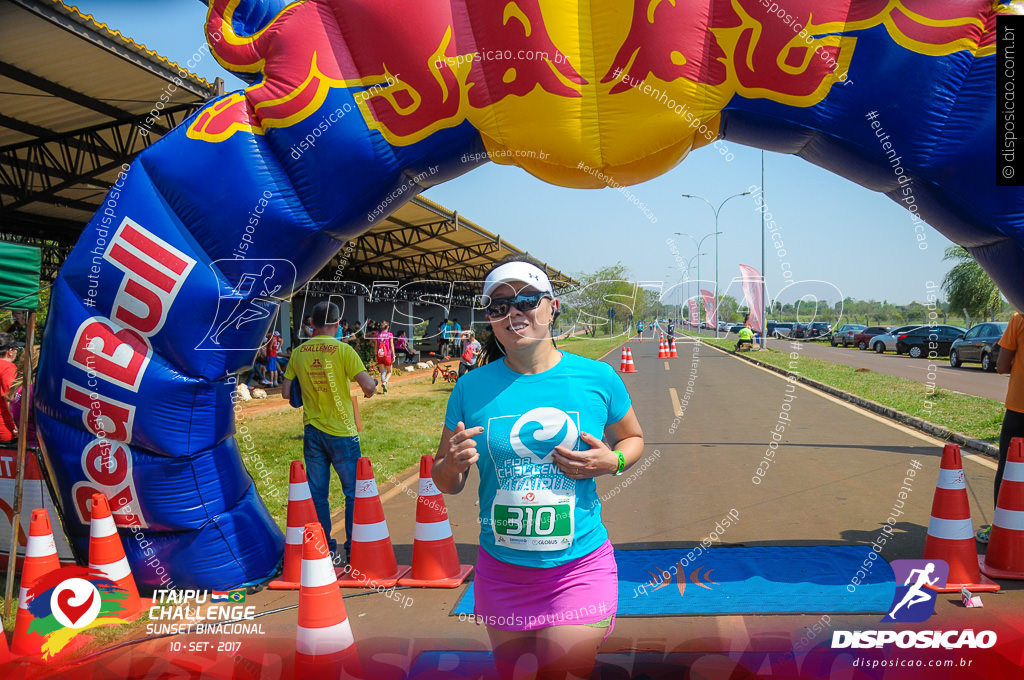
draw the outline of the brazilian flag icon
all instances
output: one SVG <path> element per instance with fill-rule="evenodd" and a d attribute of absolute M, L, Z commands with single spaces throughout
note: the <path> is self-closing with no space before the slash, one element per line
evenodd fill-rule
<path fill-rule="evenodd" d="M 241 603 L 245 601 L 246 596 L 246 592 L 243 588 L 242 589 L 229 591 L 228 596 L 229 601 L 236 603 Z"/>

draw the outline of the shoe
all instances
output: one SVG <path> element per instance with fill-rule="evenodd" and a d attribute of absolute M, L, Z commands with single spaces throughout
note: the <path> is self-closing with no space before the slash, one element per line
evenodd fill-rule
<path fill-rule="evenodd" d="M 987 544 L 989 542 L 992 525 L 989 524 L 982 527 L 977 531 L 975 537 L 978 542 L 983 544 Z"/>
<path fill-rule="evenodd" d="M 260 384 L 267 386 L 271 385 L 270 381 L 266 380 L 267 379 L 262 379 L 260 382 Z"/>
<path fill-rule="evenodd" d="M 382 386 L 382 391 L 384 395 L 388 394 L 388 390 L 387 383 L 383 383 Z"/>

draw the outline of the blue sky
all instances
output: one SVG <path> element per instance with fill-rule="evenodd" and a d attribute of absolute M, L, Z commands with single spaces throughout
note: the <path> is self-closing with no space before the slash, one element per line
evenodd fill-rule
<path fill-rule="evenodd" d="M 666 282 L 666 287 L 680 281 L 679 259 L 690 260 L 697 252 L 693 241 L 674 232 L 685 232 L 699 238 L 714 231 L 714 213 L 703 201 L 681 198 L 683 192 L 704 197 L 716 206 L 727 197 L 761 183 L 761 151 L 725 141 L 734 159 L 728 163 L 714 147 L 694 151 L 682 164 L 663 176 L 627 189 L 649 208 L 647 216 L 630 201 L 629 194 L 612 189 L 576 190 L 548 185 L 517 168 L 489 164 L 424 194 L 564 272 L 578 273 L 621 262 L 637 280 Z M 794 281 L 823 281 L 792 287 L 780 299 L 791 302 L 795 292 L 811 292 L 833 303 L 841 296 L 901 303 L 924 300 L 926 281 L 940 282 L 949 267 L 941 253 L 951 243 L 935 230 L 928 230 L 926 251 L 918 249 L 909 213 L 887 198 L 791 156 L 766 152 L 764 196 L 787 254 L 780 259 L 769 243 L 765 256 L 767 289 L 772 297 L 784 286 L 783 261 L 792 269 Z M 166 57 L 184 63 L 204 39 L 205 5 L 197 0 L 79 0 L 77 7 Z M 720 288 L 727 290 L 741 263 L 761 268 L 760 215 L 751 197 L 733 198 L 721 211 L 718 261 Z M 208 56 L 195 69 L 204 78 L 224 77 L 228 92 L 244 85 Z M 699 277 L 709 285 L 714 280 L 715 250 L 713 236 L 703 243 Z M 689 276 L 697 278 L 695 262 Z M 679 258 L 672 253 L 671 237 Z"/>

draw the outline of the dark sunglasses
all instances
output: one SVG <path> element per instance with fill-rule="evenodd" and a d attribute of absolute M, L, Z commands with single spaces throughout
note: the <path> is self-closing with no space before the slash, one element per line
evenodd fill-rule
<path fill-rule="evenodd" d="M 536 309 L 543 298 L 553 299 L 549 293 L 541 293 L 523 294 L 521 293 L 513 297 L 492 298 L 489 305 L 485 308 L 485 312 L 488 317 L 495 318 L 500 318 L 506 316 L 510 311 L 512 307 L 524 312 Z"/>

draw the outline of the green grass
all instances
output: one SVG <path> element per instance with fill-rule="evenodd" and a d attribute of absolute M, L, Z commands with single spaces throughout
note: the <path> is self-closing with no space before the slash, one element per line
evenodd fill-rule
<path fill-rule="evenodd" d="M 801 355 L 797 370 L 800 375 L 820 382 L 972 437 L 990 442 L 997 442 L 1005 409 L 1002 402 L 936 387 L 932 395 L 927 394 L 928 386 L 916 381 L 834 363 Z M 767 364 L 789 370 L 790 357 L 788 352 L 769 349 L 752 353 L 749 357 Z M 730 350 L 735 348 L 735 340 L 721 339 L 704 339 L 708 343 Z"/>
<path fill-rule="evenodd" d="M 630 338 L 621 335 L 595 338 L 584 336 L 575 336 L 557 342 L 558 348 L 587 358 L 598 359 Z"/>
<path fill-rule="evenodd" d="M 364 428 L 360 435 L 361 452 L 373 462 L 375 477 L 382 493 L 393 486 L 387 481 L 399 476 L 418 464 L 422 455 L 435 453 L 439 439 L 447 400 L 453 385 L 440 381 L 432 386 L 429 371 L 425 376 L 393 383 L 387 396 L 379 394 L 370 399 L 359 398 L 360 413 Z M 246 424 L 251 431 L 256 448 L 254 453 L 245 457 L 246 464 L 256 480 L 257 487 L 271 514 L 280 527 L 285 527 L 290 461 L 302 459 L 302 411 L 284 406 L 284 410 L 243 409 Z M 340 509 L 344 503 L 344 496 L 333 471 L 329 499 L 332 509 Z M 263 477 L 256 474 L 257 454 L 270 473 Z"/>

